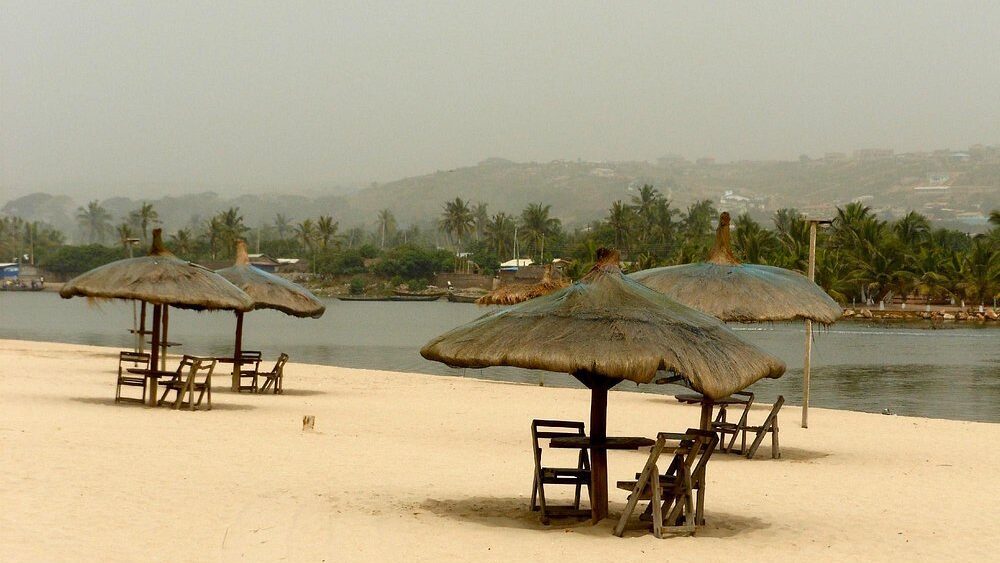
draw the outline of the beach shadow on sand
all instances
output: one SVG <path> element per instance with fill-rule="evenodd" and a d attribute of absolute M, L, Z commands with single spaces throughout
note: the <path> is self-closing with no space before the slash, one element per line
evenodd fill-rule
<path fill-rule="evenodd" d="M 131 401 L 127 402 L 116 403 L 114 398 L 80 397 L 73 397 L 68 400 L 80 403 L 119 408 L 130 408 L 143 409 L 150 408 L 143 404 Z M 255 410 L 257 407 L 250 405 L 239 405 L 213 402 L 212 410 L 235 411 Z M 168 406 L 164 405 L 156 408 L 168 409 Z M 197 410 L 201 411 L 208 410 L 204 408 L 198 408 Z M 188 410 L 185 405 L 180 410 Z"/>
<path fill-rule="evenodd" d="M 325 391 L 305 389 L 285 389 L 277 396 L 316 396 L 329 394 L 329 392 Z M 251 396 L 255 395 L 254 393 L 244 392 L 237 393 L 227 386 L 223 387 L 221 386 L 217 387 L 213 385 L 213 394 L 228 395 L 240 395 Z M 269 396 L 274 395 L 273 393 L 267 392 L 260 394 Z"/>
<path fill-rule="evenodd" d="M 412 508 L 425 510 L 437 516 L 494 527 L 526 529 L 564 533 L 569 531 L 602 537 L 609 535 L 625 508 L 624 504 L 613 503 L 610 508 L 611 516 L 596 526 L 592 526 L 589 519 L 553 519 L 550 525 L 543 525 L 539 520 L 539 513 L 530 510 L 528 497 L 488 497 L 481 496 L 457 499 L 429 499 L 417 504 Z M 710 511 L 706 508 L 707 526 L 699 527 L 696 535 L 717 538 L 730 538 L 744 533 L 769 528 L 771 524 L 755 517 Z M 625 537 L 649 534 L 649 528 L 634 517 L 626 531 Z"/>

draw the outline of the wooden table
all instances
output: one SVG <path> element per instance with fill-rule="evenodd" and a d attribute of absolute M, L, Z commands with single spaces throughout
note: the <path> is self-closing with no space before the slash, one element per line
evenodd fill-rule
<path fill-rule="evenodd" d="M 733 404 L 746 405 L 751 404 L 755 396 L 750 392 L 743 392 L 747 394 L 743 396 L 731 395 L 723 398 L 714 400 L 698 393 L 687 393 L 675 395 L 675 398 L 680 402 L 690 404 L 701 404 L 702 408 L 699 428 L 702 430 L 710 430 L 713 418 L 712 413 L 715 405 L 719 405 L 721 411 L 725 411 L 728 405 L 735 405 Z"/>
<path fill-rule="evenodd" d="M 161 377 L 172 377 L 177 373 L 174 371 L 165 371 L 156 369 L 138 368 L 126 368 L 128 373 L 144 376 L 148 381 L 147 387 L 149 390 L 149 397 L 147 401 L 148 406 L 156 407 L 157 402 L 156 398 L 158 389 L 158 379 Z"/>
<path fill-rule="evenodd" d="M 606 465 L 606 450 L 636 450 L 653 446 L 656 440 L 643 437 L 608 437 L 598 440 L 585 436 L 576 437 L 554 438 L 550 440 L 549 447 L 554 448 L 579 449 L 586 448 L 591 452 L 591 483 L 589 487 L 592 517 L 594 524 L 608 515 L 608 484 L 605 464 L 604 472 L 595 472 L 594 467 L 601 459 Z"/>

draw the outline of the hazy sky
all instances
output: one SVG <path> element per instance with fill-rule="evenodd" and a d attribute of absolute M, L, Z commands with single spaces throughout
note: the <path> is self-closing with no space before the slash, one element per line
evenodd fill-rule
<path fill-rule="evenodd" d="M 0 189 L 8 194 L 57 187 L 72 195 L 136 184 L 226 185 L 243 192 L 266 185 L 297 186 L 391 179 L 472 164 L 491 155 L 519 160 L 582 159 L 653 159 L 669 152 L 724 159 L 795 158 L 798 154 L 881 146 L 910 150 L 1000 143 L 1000 2 L 793 2 L 781 3 L 469 2 L 382 3 L 374 2 L 15 2 L 0 0 Z"/>

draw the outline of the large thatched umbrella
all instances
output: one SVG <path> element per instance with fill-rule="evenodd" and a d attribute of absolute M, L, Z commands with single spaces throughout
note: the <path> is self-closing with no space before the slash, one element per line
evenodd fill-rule
<path fill-rule="evenodd" d="M 715 318 L 684 306 L 621 275 L 617 252 L 602 250 L 595 268 L 577 283 L 552 294 L 493 312 L 431 340 L 421 351 L 422 357 L 460 367 L 510 366 L 570 373 L 592 390 L 590 421 L 592 468 L 592 506 L 596 520 L 607 515 L 607 472 L 606 449 L 600 446 L 606 440 L 607 390 L 626 379 L 638 383 L 650 383 L 659 370 L 669 371 L 684 379 L 689 386 L 711 398 L 722 398 L 764 377 L 779 377 L 784 371 L 784 363 L 741 339 Z"/>
<path fill-rule="evenodd" d="M 135 300 L 153 304 L 153 315 L 151 365 L 154 369 L 158 364 L 161 317 L 168 306 L 196 310 L 224 310 L 247 311 L 253 308 L 253 302 L 248 295 L 221 276 L 204 267 L 179 259 L 162 245 L 162 229 L 154 229 L 151 249 L 147 256 L 119 260 L 91 270 L 67 282 L 59 291 L 62 298 L 81 296 L 89 298 Z M 156 379 L 151 382 L 151 404 L 155 405 Z"/>
<path fill-rule="evenodd" d="M 249 295 L 253 301 L 253 309 L 274 309 L 296 317 L 305 318 L 319 318 L 325 313 L 325 306 L 308 290 L 279 276 L 264 271 L 250 264 L 245 241 L 239 240 L 236 244 L 234 265 L 216 272 Z M 244 312 L 236 311 L 237 324 L 234 349 L 233 390 L 239 390 L 240 357 L 242 345 L 243 319 Z"/>
<path fill-rule="evenodd" d="M 559 279 L 553 279 L 552 270 L 552 263 L 545 266 L 543 277 L 539 282 L 531 284 L 516 283 L 504 285 L 477 299 L 476 303 L 482 305 L 512 305 L 552 293 L 569 285 L 569 282 L 560 276 Z"/>
<path fill-rule="evenodd" d="M 726 321 L 747 322 L 780 321 L 803 319 L 807 322 L 807 367 L 812 321 L 828 325 L 836 321 L 842 314 L 842 309 L 824 290 L 807 277 L 794 271 L 772 266 L 740 263 L 732 252 L 730 242 L 730 215 L 724 212 L 720 217 L 715 243 L 706 262 L 695 263 L 644 270 L 630 275 L 633 279 L 677 301 Z M 808 396 L 808 378 L 803 391 Z"/>

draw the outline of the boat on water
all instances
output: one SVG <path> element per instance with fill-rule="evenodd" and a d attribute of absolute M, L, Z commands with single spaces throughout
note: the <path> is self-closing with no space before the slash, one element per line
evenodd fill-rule
<path fill-rule="evenodd" d="M 338 300 L 345 301 L 364 301 L 421 302 L 438 301 L 444 294 L 431 294 L 429 295 L 342 295 L 336 296 Z"/>
<path fill-rule="evenodd" d="M 448 293 L 447 298 L 449 302 L 464 303 L 475 303 L 480 298 L 488 292 L 484 291 L 476 292 L 472 291 L 455 291 Z"/>
<path fill-rule="evenodd" d="M 419 294 L 397 295 L 390 296 L 389 301 L 416 301 L 423 302 L 436 301 L 443 297 L 445 293 L 437 293 L 435 294 Z"/>

